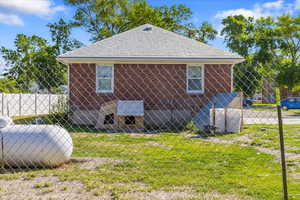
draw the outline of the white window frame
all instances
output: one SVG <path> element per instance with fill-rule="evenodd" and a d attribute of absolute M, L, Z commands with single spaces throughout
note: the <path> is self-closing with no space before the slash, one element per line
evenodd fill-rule
<path fill-rule="evenodd" d="M 110 64 L 97 64 L 96 67 L 96 93 L 113 93 L 114 91 L 114 65 Z M 111 85 L 111 90 L 101 90 L 97 89 L 99 88 L 99 81 L 97 80 L 102 79 L 106 79 L 104 78 L 100 78 L 97 76 L 99 68 L 101 68 L 102 67 L 111 67 L 112 69 Z"/>
<path fill-rule="evenodd" d="M 204 73 L 205 75 L 204 70 L 205 72 L 204 64 L 189 64 L 187 65 L 186 66 L 186 92 L 189 94 L 203 94 L 204 92 L 204 79 L 205 81 Z M 188 89 L 189 81 L 189 77 L 188 73 L 189 67 L 201 67 L 201 90 L 190 90 Z"/>

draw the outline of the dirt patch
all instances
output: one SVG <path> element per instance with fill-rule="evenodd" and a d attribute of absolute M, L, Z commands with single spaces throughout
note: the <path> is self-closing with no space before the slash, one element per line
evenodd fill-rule
<path fill-rule="evenodd" d="M 173 188 L 167 191 L 162 190 L 146 191 L 148 186 L 138 183 L 133 185 L 131 184 L 127 184 L 119 183 L 118 187 L 121 187 L 129 192 L 111 192 L 112 185 L 102 184 L 103 189 L 99 188 L 94 190 L 88 191 L 84 188 L 84 184 L 81 182 L 76 180 L 70 181 L 62 181 L 58 178 L 54 176 L 45 176 L 43 177 L 38 177 L 31 179 L 23 179 L 0 180 L 0 194 L 1 200 L 10 200 L 25 199 L 38 200 L 71 199 L 94 200 L 98 199 L 105 200 L 117 199 L 146 200 L 172 200 L 197 198 L 205 200 L 212 200 L 216 199 L 225 200 L 242 200 L 240 199 L 250 200 L 250 198 L 242 198 L 235 195 L 221 194 L 217 192 L 199 193 L 188 187 Z"/>
<path fill-rule="evenodd" d="M 71 160 L 71 164 L 72 163 L 78 164 L 80 168 L 85 169 L 94 169 L 99 166 L 105 164 L 110 163 L 117 164 L 122 162 L 124 161 L 110 158 L 72 158 Z"/>
<path fill-rule="evenodd" d="M 154 132 L 156 133 L 131 133 L 127 135 L 134 138 L 148 138 L 157 137 L 158 135 L 158 133 Z"/>
<path fill-rule="evenodd" d="M 207 138 L 204 140 L 209 141 L 214 143 L 225 144 L 234 144 L 239 145 L 245 147 L 252 147 L 259 151 L 260 152 L 273 155 L 276 156 L 276 161 L 279 161 L 280 159 L 280 151 L 275 149 L 270 148 L 266 148 L 257 146 L 251 145 L 250 139 L 248 136 L 244 137 L 240 136 L 241 137 L 234 138 L 230 140 L 226 140 L 218 138 L 213 137 Z M 291 154 L 293 155 L 287 153 L 286 155 L 288 159 L 289 156 L 293 156 L 295 154 Z"/>
<path fill-rule="evenodd" d="M 0 192 L 1 200 L 29 199 L 35 200 L 62 199 L 79 199 L 86 200 L 90 199 L 95 200 L 100 198 L 95 196 L 90 192 L 86 192 L 84 189 L 84 185 L 79 181 L 61 181 L 56 177 L 50 176 L 48 177 L 38 177 L 30 180 L 26 179 L 2 180 L 0 182 L 1 187 Z M 104 193 L 101 199 L 109 199 Z"/>
<path fill-rule="evenodd" d="M 196 198 L 197 196 L 193 194 L 185 192 L 179 191 L 165 192 L 167 191 L 153 191 L 149 192 L 136 192 L 126 193 L 121 195 L 121 199 L 127 199 L 136 200 L 140 199 L 147 200 L 161 200 L 186 199 Z"/>
<path fill-rule="evenodd" d="M 158 147 L 169 150 L 173 148 L 172 147 L 168 145 L 166 145 L 152 141 L 150 141 L 144 144 L 150 146 L 154 147 Z"/>
<path fill-rule="evenodd" d="M 300 181 L 300 173 L 293 173 L 292 175 L 292 179 L 293 177 L 296 181 Z"/>
<path fill-rule="evenodd" d="M 248 135 L 242 135 L 244 136 L 240 136 L 233 138 L 233 140 L 239 143 L 251 144 L 252 143 L 252 139 L 250 139 Z"/>
<path fill-rule="evenodd" d="M 111 142 L 106 142 L 94 141 L 96 142 L 92 142 L 88 145 L 93 145 L 97 147 L 126 147 L 126 145 L 122 144 L 115 143 Z"/>
<path fill-rule="evenodd" d="M 235 195 L 225 194 L 221 194 L 217 192 L 209 192 L 205 193 L 201 195 L 200 194 L 200 198 L 204 199 L 205 200 L 214 200 L 218 199 L 223 200 L 250 200 L 253 198 L 247 197 L 242 197 Z"/>
<path fill-rule="evenodd" d="M 120 198 L 122 199 L 141 200 L 139 199 L 148 200 L 171 200 L 190 199 L 194 199 L 213 200 L 217 199 L 224 200 L 251 200 L 251 198 L 246 197 L 242 198 L 238 196 L 235 195 L 221 194 L 217 192 L 211 192 L 203 193 L 199 194 L 192 190 L 188 189 L 189 190 L 182 190 L 167 191 L 159 190 L 148 192 L 137 192 L 125 193 L 121 194 Z"/>

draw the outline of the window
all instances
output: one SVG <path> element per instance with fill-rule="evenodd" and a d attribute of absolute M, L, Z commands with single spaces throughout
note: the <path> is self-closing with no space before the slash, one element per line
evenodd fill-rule
<path fill-rule="evenodd" d="M 296 102 L 296 99 L 294 98 L 289 98 L 288 101 L 291 102 Z"/>
<path fill-rule="evenodd" d="M 135 123 L 135 117 L 133 116 L 125 116 L 125 124 L 128 125 L 134 125 Z"/>
<path fill-rule="evenodd" d="M 96 91 L 102 93 L 112 93 L 113 91 L 113 79 L 114 77 L 113 66 L 106 65 L 100 66 L 98 65 L 96 68 Z"/>
<path fill-rule="evenodd" d="M 113 113 L 111 114 L 105 115 L 104 124 L 114 124 L 114 114 Z"/>
<path fill-rule="evenodd" d="M 203 73 L 204 75 L 203 67 L 199 65 L 190 65 L 188 66 L 187 67 L 187 92 L 190 93 L 203 93 Z"/>

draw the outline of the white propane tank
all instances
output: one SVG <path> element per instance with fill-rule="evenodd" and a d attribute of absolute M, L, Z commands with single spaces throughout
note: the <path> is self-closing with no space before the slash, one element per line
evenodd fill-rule
<path fill-rule="evenodd" d="M 9 117 L 4 116 L 0 116 L 0 128 L 3 128 L 10 125 L 14 124 L 11 118 Z"/>
<path fill-rule="evenodd" d="M 24 167 L 32 166 L 53 167 L 58 166 L 69 160 L 71 156 L 73 150 L 73 146 L 72 139 L 68 132 L 63 128 L 53 125 L 8 125 L 0 130 L 1 141 L 0 150 L 0 161 L 9 166 L 26 166 Z"/>

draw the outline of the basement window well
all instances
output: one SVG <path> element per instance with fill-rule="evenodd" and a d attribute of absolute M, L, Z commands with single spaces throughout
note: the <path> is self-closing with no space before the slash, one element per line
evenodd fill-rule
<path fill-rule="evenodd" d="M 125 124 L 128 125 L 134 125 L 135 123 L 135 117 L 133 116 L 125 116 Z"/>

